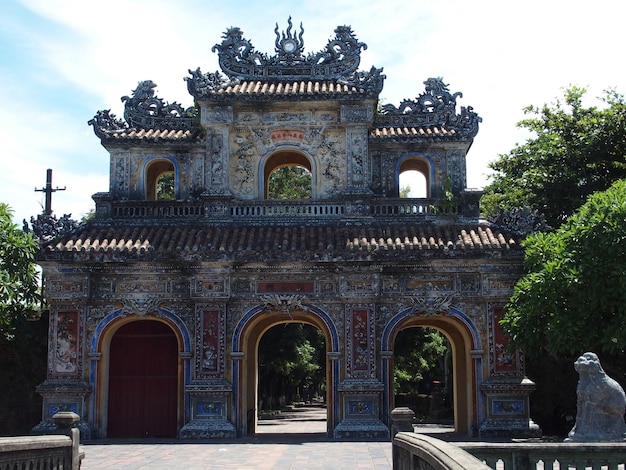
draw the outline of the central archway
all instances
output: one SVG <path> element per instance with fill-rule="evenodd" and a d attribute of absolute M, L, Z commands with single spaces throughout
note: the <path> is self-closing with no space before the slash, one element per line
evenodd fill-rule
<path fill-rule="evenodd" d="M 254 434 L 315 434 L 326 433 L 326 349 L 324 336 L 319 329 L 309 324 L 300 322 L 286 322 L 269 328 L 260 338 L 257 350 L 258 357 L 257 378 L 257 420 Z"/>
<path fill-rule="evenodd" d="M 258 387 L 258 345 L 261 338 L 270 328 L 287 323 L 301 323 L 313 326 L 322 332 L 325 342 L 326 362 L 325 366 L 326 374 L 326 393 L 325 400 L 327 404 L 326 425 L 326 435 L 331 437 L 339 416 L 339 404 L 337 398 L 337 392 L 339 372 L 338 337 L 336 329 L 329 316 L 324 312 L 316 307 L 303 305 L 301 309 L 287 312 L 279 311 L 266 311 L 263 306 L 258 306 L 251 310 L 244 316 L 235 329 L 233 341 L 233 349 L 231 355 L 233 359 L 233 385 L 234 393 L 233 414 L 239 436 L 245 436 L 254 434 L 257 425 Z"/>

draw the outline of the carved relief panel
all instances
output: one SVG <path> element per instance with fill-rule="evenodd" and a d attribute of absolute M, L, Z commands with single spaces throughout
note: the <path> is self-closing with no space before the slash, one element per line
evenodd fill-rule
<path fill-rule="evenodd" d="M 346 372 L 348 377 L 353 378 L 373 378 L 375 375 L 375 315 L 372 307 L 367 305 L 346 305 L 345 327 L 346 341 Z"/>
<path fill-rule="evenodd" d="M 49 378 L 78 378 L 82 376 L 83 362 L 83 343 L 82 307 L 78 304 L 60 304 L 51 306 L 50 316 L 48 372 Z"/>
<path fill-rule="evenodd" d="M 222 305 L 196 304 L 195 327 L 196 332 L 195 359 L 195 364 L 196 378 L 220 378 L 224 376 L 224 365 L 225 343 L 226 331 L 225 333 L 226 322 L 225 307 Z"/>

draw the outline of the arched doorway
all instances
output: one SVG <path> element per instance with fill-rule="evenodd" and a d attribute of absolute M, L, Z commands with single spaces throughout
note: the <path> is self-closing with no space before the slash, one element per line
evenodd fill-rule
<path fill-rule="evenodd" d="M 445 335 L 435 328 L 427 327 L 408 327 L 399 331 L 394 342 L 394 363 L 393 378 L 394 402 L 396 407 L 403 406 L 413 410 L 419 423 L 430 424 L 448 425 L 453 423 L 453 369 L 451 344 Z"/>
<path fill-rule="evenodd" d="M 314 172 L 311 161 L 306 155 L 294 150 L 282 150 L 272 154 L 263 162 L 261 187 L 263 198 L 268 199 L 309 199 L 313 198 L 315 185 L 314 178 Z"/>
<path fill-rule="evenodd" d="M 111 338 L 109 350 L 107 425 L 107 436 L 122 438 L 153 437 L 175 437 L 177 430 L 178 396 L 178 341 L 172 329 L 162 321 L 143 321 L 125 323 L 117 329 Z"/>
<path fill-rule="evenodd" d="M 162 158 L 158 158 L 151 161 L 146 165 L 144 178 L 145 194 L 146 200 L 158 201 L 159 200 L 175 200 L 177 193 L 177 176 L 175 166 L 170 160 Z"/>
<path fill-rule="evenodd" d="M 432 165 L 429 159 L 420 155 L 415 155 L 404 158 L 398 165 L 397 170 L 397 185 L 399 197 L 420 198 L 426 198 L 431 197 L 431 188 L 433 176 L 432 173 Z"/>
<path fill-rule="evenodd" d="M 324 334 L 317 328 L 304 322 L 287 322 L 273 326 L 265 331 L 259 340 L 257 355 L 258 359 L 257 376 L 257 394 L 258 400 L 256 433 L 270 434 L 311 434 L 326 433 L 326 350 Z"/>
<path fill-rule="evenodd" d="M 243 436 L 255 434 L 257 424 L 257 414 L 259 401 L 258 390 L 258 346 L 262 337 L 270 328 L 287 323 L 301 323 L 313 326 L 321 331 L 324 337 L 325 357 L 325 375 L 326 429 L 326 435 L 331 437 L 339 418 L 339 403 L 337 399 L 337 392 L 339 372 L 338 334 L 332 321 L 326 313 L 315 307 L 302 305 L 299 310 L 281 311 L 269 311 L 261 305 L 247 312 L 236 327 L 233 339 L 233 351 L 230 355 L 233 359 L 234 405 L 234 418 L 238 434 Z"/>
<path fill-rule="evenodd" d="M 398 333 L 406 328 L 417 327 L 429 327 L 437 330 L 444 334 L 450 343 L 452 352 L 453 384 L 452 394 L 454 414 L 454 423 L 455 431 L 462 433 L 471 434 L 478 421 L 477 384 L 480 365 L 474 363 L 480 359 L 473 360 L 472 354 L 478 347 L 480 343 L 474 327 L 464 315 L 454 309 L 434 313 L 414 312 L 409 308 L 394 317 L 385 328 L 382 340 L 383 374 L 386 384 L 383 408 L 384 414 L 390 412 L 395 406 L 393 390 L 393 346 Z"/>

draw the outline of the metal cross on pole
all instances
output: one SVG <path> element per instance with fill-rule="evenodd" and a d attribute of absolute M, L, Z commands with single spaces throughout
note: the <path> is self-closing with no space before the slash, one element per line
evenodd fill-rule
<path fill-rule="evenodd" d="M 40 189 L 35 188 L 36 192 L 45 192 L 45 205 L 44 214 L 48 216 L 52 215 L 52 206 L 51 208 L 52 200 L 52 193 L 58 191 L 62 191 L 67 188 L 52 188 L 52 169 L 47 169 L 46 186 Z"/>

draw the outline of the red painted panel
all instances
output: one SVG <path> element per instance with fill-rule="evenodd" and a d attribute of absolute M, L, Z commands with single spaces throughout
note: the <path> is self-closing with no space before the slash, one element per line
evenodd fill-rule
<path fill-rule="evenodd" d="M 176 437 L 177 397 L 177 377 L 178 349 L 175 335 L 167 325 L 156 321 L 137 321 L 123 326 L 115 333 L 110 346 L 108 422 L 108 437 Z"/>

